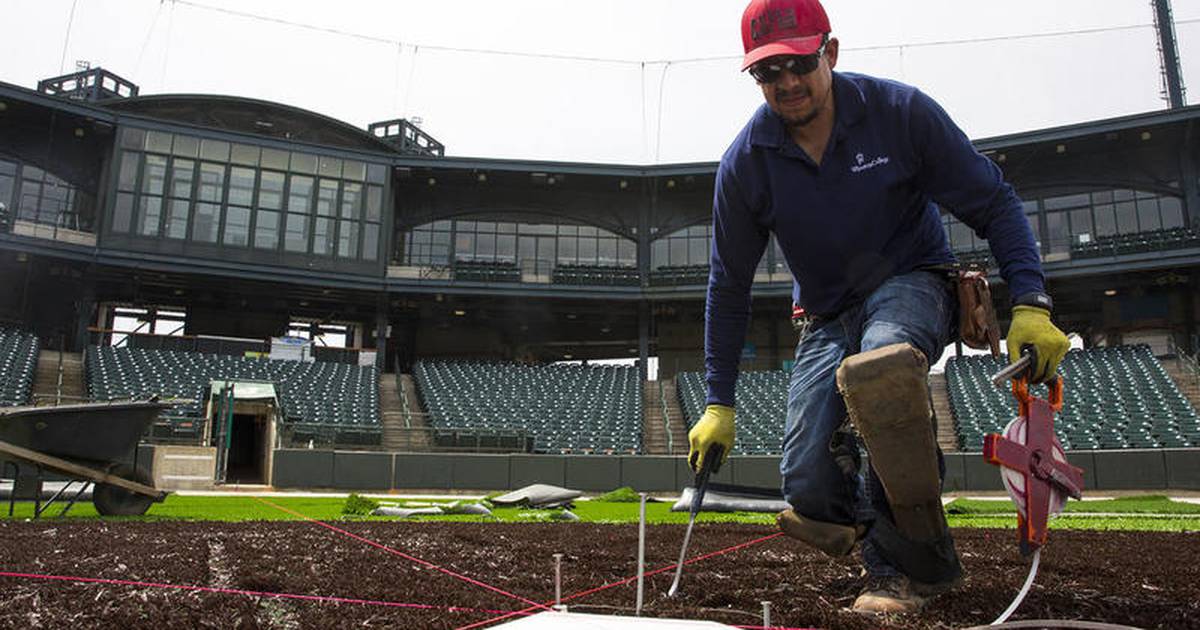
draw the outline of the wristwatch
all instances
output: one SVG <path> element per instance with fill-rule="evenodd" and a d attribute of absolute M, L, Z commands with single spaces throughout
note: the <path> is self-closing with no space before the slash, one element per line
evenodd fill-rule
<path fill-rule="evenodd" d="M 1053 307 L 1053 302 L 1050 296 L 1041 292 L 1030 292 L 1017 297 L 1012 300 L 1012 306 L 1026 305 L 1042 308 L 1048 311 L 1052 311 Z"/>

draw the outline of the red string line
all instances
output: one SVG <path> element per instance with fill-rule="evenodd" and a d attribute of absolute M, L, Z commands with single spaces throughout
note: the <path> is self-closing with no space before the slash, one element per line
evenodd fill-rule
<path fill-rule="evenodd" d="M 423 566 L 440 572 L 460 580 L 510 598 L 518 600 L 531 605 L 531 608 L 526 610 L 538 609 L 551 610 L 549 606 L 534 601 L 514 594 L 453 571 L 379 543 L 354 534 L 348 531 L 310 517 L 257 496 L 254 499 L 272 507 L 299 517 L 307 521 L 343 535 L 406 559 Z"/>
<path fill-rule="evenodd" d="M 782 536 L 782 531 L 773 534 L 689 559 L 682 563 L 686 565 L 709 558 L 729 553 Z M 618 581 L 609 583 L 564 597 L 560 600 L 565 602 L 636 581 L 637 576 L 635 575 Z M 519 611 L 513 611 L 499 616 L 456 628 L 456 630 L 468 630 L 490 624 L 511 617 L 522 614 L 529 615 L 534 608 L 527 608 Z M 678 568 L 678 563 L 673 563 L 645 573 L 644 578 Z M 552 599 L 548 604 L 554 604 Z"/>
<path fill-rule="evenodd" d="M 348 604 L 369 605 L 411 609 L 440 610 L 455 612 L 473 612 L 495 614 L 507 613 L 511 611 L 466 607 L 397 602 L 328 596 L 256 591 L 241 589 L 160 583 L 128 580 L 25 573 L 0 571 L 0 577 L 39 580 L 57 581 L 167 589 L 247 596 Z"/>

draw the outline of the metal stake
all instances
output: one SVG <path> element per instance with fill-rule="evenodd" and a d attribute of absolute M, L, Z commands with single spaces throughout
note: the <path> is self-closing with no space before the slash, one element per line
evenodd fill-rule
<path fill-rule="evenodd" d="M 639 493 L 640 498 L 639 519 L 639 528 L 637 572 L 636 609 L 636 615 L 640 616 L 642 611 L 644 596 L 645 540 L 647 494 L 643 492 Z"/>
<path fill-rule="evenodd" d="M 771 618 L 770 614 L 771 602 L 765 600 L 761 601 L 762 609 L 762 626 L 768 630 L 771 626 Z"/>
<path fill-rule="evenodd" d="M 561 562 L 563 555 L 562 553 L 555 553 L 553 556 L 555 560 L 555 603 L 556 607 L 561 607 Z"/>

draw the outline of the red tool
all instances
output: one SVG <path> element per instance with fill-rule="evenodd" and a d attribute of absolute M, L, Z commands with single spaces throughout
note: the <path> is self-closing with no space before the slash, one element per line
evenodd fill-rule
<path fill-rule="evenodd" d="M 995 433 L 984 436 L 983 455 L 986 461 L 1001 467 L 1004 483 L 1018 509 L 1018 532 L 1022 554 L 1028 556 L 1044 544 L 1047 538 L 1047 522 L 1050 515 L 1061 511 L 1067 496 L 1080 500 L 1083 487 L 1082 469 L 1069 464 L 1054 430 L 1054 413 L 1063 407 L 1063 383 L 1060 376 L 1049 382 L 1047 400 L 1029 394 L 1028 366 L 1035 363 L 1030 354 L 1025 354 L 1020 360 L 993 377 L 993 383 L 1012 377 L 1012 392 L 1018 403 L 1019 415 L 1007 426 L 1003 435 Z"/>

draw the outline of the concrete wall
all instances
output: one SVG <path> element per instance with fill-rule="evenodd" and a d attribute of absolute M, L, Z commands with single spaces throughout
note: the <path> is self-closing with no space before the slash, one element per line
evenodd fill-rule
<path fill-rule="evenodd" d="M 676 492 L 692 480 L 683 457 L 649 456 L 584 456 L 358 452 L 284 449 L 274 452 L 274 486 L 281 488 L 330 488 L 346 490 L 426 490 L 491 491 L 513 489 L 534 483 L 545 483 L 598 493 L 626 485 L 647 492 Z M 1200 448 L 1109 451 L 1077 451 L 1067 454 L 1071 463 L 1084 468 L 1085 491 L 1144 490 L 1200 490 Z M 957 453 L 946 455 L 945 491 L 950 492 L 1003 490 L 996 467 L 985 462 L 979 453 Z M 779 484 L 778 456 L 748 456 L 732 458 L 713 479 L 718 482 L 773 488 Z"/>
<path fill-rule="evenodd" d="M 217 447 L 159 445 L 153 449 L 152 463 L 153 476 L 156 487 L 166 490 L 199 490 L 213 488 Z"/>

